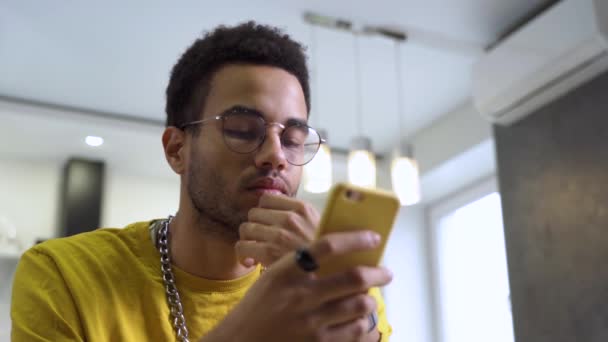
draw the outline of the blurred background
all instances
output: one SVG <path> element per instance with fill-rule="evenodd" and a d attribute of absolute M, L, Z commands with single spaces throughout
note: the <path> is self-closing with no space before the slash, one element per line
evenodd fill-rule
<path fill-rule="evenodd" d="M 9 340 L 10 283 L 20 254 L 39 241 L 102 227 L 122 227 L 132 222 L 167 216 L 177 210 L 179 181 L 164 159 L 160 137 L 164 127 L 165 90 L 170 70 L 182 52 L 208 29 L 252 20 L 280 27 L 308 48 L 312 93 L 311 125 L 326 132 L 329 150 L 308 167 L 298 196 L 323 210 L 328 185 L 342 180 L 398 192 L 403 204 L 383 261 L 394 272 L 394 280 L 384 291 L 394 341 L 446 342 L 579 341 L 608 341 L 608 275 L 602 270 L 608 254 L 608 167 L 607 64 L 608 6 L 604 0 L 490 0 L 268 1 L 96 2 L 4 0 L 0 4 L 0 340 Z M 364 152 L 364 158 L 356 162 L 355 151 Z"/>

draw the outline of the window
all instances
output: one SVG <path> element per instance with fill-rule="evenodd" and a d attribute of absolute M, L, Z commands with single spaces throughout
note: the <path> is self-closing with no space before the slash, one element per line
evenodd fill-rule
<path fill-rule="evenodd" d="M 454 198 L 431 210 L 432 235 L 431 240 L 431 250 L 433 262 L 438 340 L 442 342 L 514 342 L 514 337 L 510 304 L 508 276 L 500 196 L 495 190 L 494 180 L 485 183 Z"/>

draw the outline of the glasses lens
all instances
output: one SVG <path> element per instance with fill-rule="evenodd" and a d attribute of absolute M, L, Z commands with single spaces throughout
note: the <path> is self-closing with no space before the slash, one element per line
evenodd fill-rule
<path fill-rule="evenodd" d="M 321 139 L 318 133 L 313 129 L 307 126 L 299 125 L 294 125 L 286 128 L 281 136 L 283 149 L 286 158 L 288 162 L 294 165 L 303 165 L 310 162 L 319 149 Z"/>
<path fill-rule="evenodd" d="M 225 142 L 230 149 L 238 153 L 249 153 L 257 149 L 264 137 L 265 131 L 265 124 L 262 118 L 254 115 L 241 113 L 229 114 L 223 118 L 223 134 Z"/>

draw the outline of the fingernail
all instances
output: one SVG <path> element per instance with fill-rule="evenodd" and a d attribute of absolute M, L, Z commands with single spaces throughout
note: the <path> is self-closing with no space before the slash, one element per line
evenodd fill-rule
<path fill-rule="evenodd" d="M 377 233 L 372 233 L 371 238 L 372 242 L 374 245 L 378 245 L 381 239 L 381 236 Z"/>

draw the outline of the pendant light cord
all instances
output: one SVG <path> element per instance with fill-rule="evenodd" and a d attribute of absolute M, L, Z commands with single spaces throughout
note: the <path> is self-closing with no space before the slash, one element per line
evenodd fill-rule
<path fill-rule="evenodd" d="M 363 127 L 362 102 L 361 77 L 360 55 L 359 40 L 359 32 L 354 32 L 353 46 L 354 52 L 354 71 L 356 91 L 357 118 L 357 128 L 359 135 L 363 136 L 363 132 L 362 125 Z"/>
<path fill-rule="evenodd" d="M 403 96 L 403 84 L 401 62 L 402 64 L 401 55 L 401 45 L 399 41 L 395 41 L 395 62 L 396 84 L 397 108 L 397 115 L 398 137 L 398 143 L 401 143 L 402 135 L 402 115 L 404 111 Z"/>

